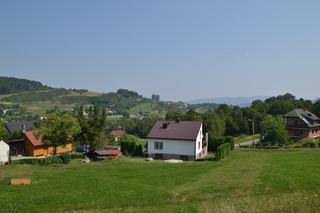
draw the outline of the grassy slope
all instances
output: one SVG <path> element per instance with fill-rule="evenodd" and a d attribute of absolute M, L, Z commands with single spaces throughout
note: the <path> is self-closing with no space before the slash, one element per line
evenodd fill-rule
<path fill-rule="evenodd" d="M 1 168 L 0 177 L 0 206 L 6 211 L 51 212 L 67 211 L 74 210 L 80 211 L 131 212 L 198 212 L 239 212 L 239 210 L 253 212 L 320 212 L 320 197 L 320 151 L 288 152 L 251 152 L 235 151 L 229 159 L 219 162 L 192 162 L 176 165 L 157 162 L 145 162 L 141 160 L 128 159 L 117 162 L 102 162 L 87 164 L 81 164 L 75 160 L 71 165 L 63 166 L 51 166 L 47 167 L 24 165 L 19 165 Z M 7 186 L 8 178 L 17 176 L 30 176 L 34 182 L 29 186 Z"/>
<path fill-rule="evenodd" d="M 145 113 L 145 112 L 149 113 L 149 112 L 153 111 L 153 110 L 155 106 L 153 103 L 151 103 L 145 102 L 147 103 L 143 103 L 136 106 L 130 109 L 129 112 L 132 115 L 136 115 L 140 113 L 140 112 Z"/>
<path fill-rule="evenodd" d="M 17 94 L 1 95 L 0 96 L 0 103 L 7 104 L 19 104 L 23 107 L 27 108 L 29 112 L 30 112 L 34 115 L 43 115 L 47 112 L 45 111 L 52 109 L 56 106 L 63 110 L 67 110 L 70 111 L 77 103 L 70 104 L 66 104 L 62 103 L 58 100 L 52 99 L 54 100 L 49 101 L 45 101 L 29 103 L 22 103 L 16 102 L 18 103 L 10 102 L 5 102 L 1 99 L 15 95 L 24 94 L 28 95 L 28 93 L 15 93 Z M 85 93 L 80 95 L 78 92 L 70 91 L 70 93 L 66 95 L 58 96 L 56 97 L 93 97 L 101 95 L 101 93 L 93 92 L 89 91 Z M 39 91 L 37 92 L 31 92 L 31 94 L 38 93 L 42 93 L 47 91 Z"/>
<path fill-rule="evenodd" d="M 235 137 L 235 144 L 238 144 L 244 142 L 251 141 L 252 139 L 252 135 L 240 135 L 242 136 Z M 255 140 L 258 140 L 260 138 L 260 134 L 255 134 L 254 137 Z"/>

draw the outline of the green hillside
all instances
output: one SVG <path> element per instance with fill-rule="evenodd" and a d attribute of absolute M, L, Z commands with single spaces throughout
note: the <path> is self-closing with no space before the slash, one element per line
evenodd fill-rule
<path fill-rule="evenodd" d="M 9 109 L 8 113 L 5 118 L 7 120 L 32 119 L 37 116 L 44 116 L 46 113 L 56 111 L 71 111 L 76 107 L 81 105 L 88 106 L 94 104 L 107 108 L 109 115 L 117 116 L 119 115 L 123 116 L 134 115 L 132 116 L 142 115 L 146 116 L 153 115 L 164 117 L 168 110 L 176 110 L 178 111 L 185 110 L 185 106 L 181 108 L 181 104 L 170 104 L 149 98 L 144 97 L 136 92 L 125 89 L 119 89 L 118 91 L 109 93 L 102 93 L 94 92 L 83 89 L 76 89 L 54 88 L 48 87 L 39 82 L 21 79 L 4 77 L 0 77 L 2 93 L 0 93 L 0 108 Z"/>
<path fill-rule="evenodd" d="M 38 91 L 46 90 L 51 89 L 51 88 L 39 82 L 25 79 L 21 79 L 10 77 L 0 77 L 0 95 L 7 94 L 17 93 L 21 92 Z"/>

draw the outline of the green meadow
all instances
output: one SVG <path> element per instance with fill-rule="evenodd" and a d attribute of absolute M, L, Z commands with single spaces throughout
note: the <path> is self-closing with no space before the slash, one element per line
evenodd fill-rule
<path fill-rule="evenodd" d="M 74 160 L 68 165 L 37 166 L 33 165 L 14 165 L 0 168 L 0 200 L 1 212 L 320 212 L 320 150 L 251 152 L 235 150 L 229 158 L 221 161 L 186 162 L 182 164 L 169 164 L 158 161 L 147 162 L 142 159 L 124 158 L 120 161 L 95 162 L 83 165 L 79 160 Z M 9 179 L 14 177 L 28 177 L 32 178 L 32 184 L 27 186 L 14 186 L 8 185 Z"/>

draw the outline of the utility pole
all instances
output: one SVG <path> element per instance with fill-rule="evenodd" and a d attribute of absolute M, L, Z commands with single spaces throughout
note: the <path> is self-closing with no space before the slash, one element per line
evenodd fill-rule
<path fill-rule="evenodd" d="M 248 119 L 248 121 L 252 123 L 252 134 L 253 148 L 255 144 L 254 137 L 255 130 L 254 121 L 253 119 Z"/>

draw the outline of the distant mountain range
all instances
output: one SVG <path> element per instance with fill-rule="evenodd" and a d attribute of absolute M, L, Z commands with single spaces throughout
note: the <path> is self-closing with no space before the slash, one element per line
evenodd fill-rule
<path fill-rule="evenodd" d="M 229 97 L 211 98 L 207 98 L 197 99 L 187 102 L 189 104 L 200 104 L 207 103 L 222 104 L 235 105 L 243 107 L 250 106 L 253 101 L 258 100 L 263 100 L 263 101 L 269 97 L 267 96 L 253 96 L 251 97 Z"/>

